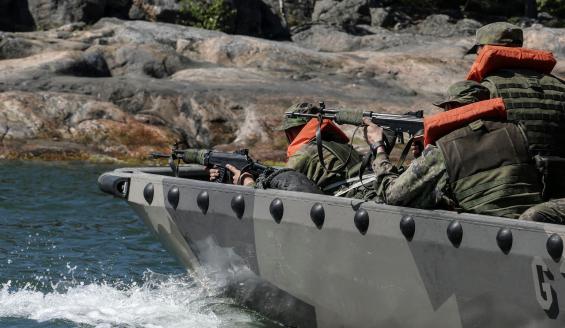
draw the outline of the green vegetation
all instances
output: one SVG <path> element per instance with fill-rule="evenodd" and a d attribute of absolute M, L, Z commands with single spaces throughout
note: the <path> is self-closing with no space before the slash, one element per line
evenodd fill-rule
<path fill-rule="evenodd" d="M 211 30 L 218 30 L 226 32 L 230 32 L 234 30 L 235 24 L 236 10 L 232 8 L 230 4 L 224 0 L 181 0 L 180 2 L 182 18 L 179 22 L 180 24 L 198 27 Z"/>

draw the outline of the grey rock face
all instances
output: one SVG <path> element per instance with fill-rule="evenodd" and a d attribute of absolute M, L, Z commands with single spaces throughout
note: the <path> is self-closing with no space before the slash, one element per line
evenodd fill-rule
<path fill-rule="evenodd" d="M 349 26 L 361 24 L 371 24 L 371 18 L 368 0 L 322 0 L 316 2 L 313 10 L 312 17 L 313 22 L 329 24 L 341 26 Z"/>
<path fill-rule="evenodd" d="M 412 21 L 409 16 L 401 11 L 394 9 L 390 7 L 377 7 L 375 8 L 370 8 L 371 24 L 373 26 L 380 27 L 393 28 L 397 30 L 408 27 Z"/>
<path fill-rule="evenodd" d="M 349 34 L 339 28 L 325 25 L 315 25 L 308 29 L 293 35 L 292 40 L 296 43 L 306 48 L 313 49 L 320 51 L 331 52 L 336 52 L 357 50 L 361 48 L 360 38 Z"/>
<path fill-rule="evenodd" d="M 423 21 L 413 28 L 416 33 L 439 37 L 449 37 L 457 35 L 466 36 L 471 36 L 475 34 L 476 29 L 480 28 L 483 25 L 475 20 L 467 19 L 456 21 L 446 15 L 430 15 Z"/>
<path fill-rule="evenodd" d="M 563 29 L 551 28 L 547 28 L 537 24 L 536 24 L 531 27 L 524 30 L 524 46 L 530 48 L 551 51 L 558 57 L 565 57 L 565 35 L 563 35 Z M 558 67 L 564 63 L 558 62 Z"/>
<path fill-rule="evenodd" d="M 73 22 L 81 22 L 92 23 L 104 16 L 107 0 L 70 0 L 64 1 L 42 0 L 27 0 L 29 11 L 38 29 L 47 29 Z"/>
<path fill-rule="evenodd" d="M 325 52 L 339 52 L 363 50 L 370 50 L 374 51 L 387 49 L 409 44 L 414 45 L 425 41 L 429 38 L 420 35 L 416 41 L 412 34 L 404 33 L 395 33 L 383 28 L 379 28 L 368 26 L 357 26 L 354 28 L 365 31 L 362 36 L 358 36 L 350 34 L 341 29 L 334 26 L 320 25 L 315 25 L 310 28 L 293 35 L 292 40 L 303 47 Z"/>
<path fill-rule="evenodd" d="M 190 66 L 191 61 L 172 50 L 166 49 L 161 50 L 147 46 L 134 44 L 130 45 L 103 47 L 99 46 L 100 50 L 104 52 L 104 56 L 108 63 L 113 76 L 130 75 L 141 75 L 156 78 L 163 78 L 171 75 L 178 71 Z"/>
<path fill-rule="evenodd" d="M 19 148 L 36 155 L 67 148 L 79 153 L 92 152 L 115 156 L 126 154 L 131 157 L 159 146 L 155 143 L 143 149 L 144 139 L 153 138 L 168 145 L 180 138 L 193 147 L 248 147 L 261 152 L 256 158 L 284 160 L 285 136 L 271 129 L 279 124 L 285 108 L 299 101 L 326 101 L 329 106 L 389 112 L 403 112 L 418 109 L 435 112 L 430 102 L 441 96 L 451 83 L 464 78 L 474 58 L 463 54 L 473 43 L 472 37 L 459 34 L 444 38 L 395 32 L 370 25 L 354 25 L 359 35 L 345 34 L 345 29 L 337 26 L 315 25 L 294 35 L 294 42 L 279 42 L 170 24 L 104 18 L 91 27 L 74 24 L 43 32 L 0 33 L 0 137 L 9 125 L 5 146 L 16 154 Z M 563 29 L 526 28 L 526 45 L 537 48 L 550 48 L 562 57 Z M 85 144 L 71 141 L 77 135 L 66 132 L 74 129 L 79 130 L 84 141 L 92 133 L 99 148 L 90 148 Z M 120 123 L 135 121 L 137 128 L 131 133 Z M 17 112 L 32 113 L 22 119 L 23 125 L 18 124 Z M 565 67 L 559 65 L 554 73 L 561 75 Z M 40 122 L 47 122 L 39 129 Z"/>

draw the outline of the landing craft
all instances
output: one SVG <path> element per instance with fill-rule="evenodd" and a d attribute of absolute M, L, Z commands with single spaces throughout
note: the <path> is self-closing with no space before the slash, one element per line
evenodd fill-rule
<path fill-rule="evenodd" d="M 180 167 L 176 178 L 169 168 L 138 168 L 118 169 L 99 176 L 98 184 L 103 191 L 126 200 L 171 253 L 189 270 L 209 274 L 223 283 L 227 293 L 239 303 L 287 326 L 297 327 L 564 327 L 565 321 L 565 274 L 563 240 L 565 227 L 554 225 L 438 210 L 424 210 L 386 205 L 352 199 L 278 190 L 263 190 L 240 186 L 207 182 L 208 175 L 202 166 L 186 165 Z"/>

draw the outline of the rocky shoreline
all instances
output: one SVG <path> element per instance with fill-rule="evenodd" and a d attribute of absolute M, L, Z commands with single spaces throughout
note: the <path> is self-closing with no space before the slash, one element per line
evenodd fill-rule
<path fill-rule="evenodd" d="M 474 58 L 464 53 L 473 43 L 473 32 L 482 24 L 471 20 L 452 21 L 444 14 L 427 17 L 416 29 L 397 31 L 369 25 L 356 25 L 357 34 L 348 33 L 335 25 L 314 24 L 294 33 L 291 41 L 278 41 L 206 30 L 167 23 L 103 18 L 94 24 L 74 23 L 43 31 L 25 32 L 0 32 L 0 157 L 6 158 L 79 159 L 144 159 L 150 151 L 166 151 L 175 140 L 182 140 L 192 147 L 215 147 L 221 149 L 249 148 L 256 159 L 279 161 L 284 160 L 285 139 L 281 132 L 272 131 L 280 122 L 285 108 L 298 101 L 325 101 L 329 106 L 399 113 L 422 108 L 428 114 L 436 112 L 430 102 L 439 98 L 451 83 L 463 79 Z M 553 51 L 559 62 L 554 74 L 564 77 L 565 30 L 534 25 L 525 29 L 525 46 Z M 443 26 L 441 35 L 425 31 L 438 30 L 432 26 Z"/>

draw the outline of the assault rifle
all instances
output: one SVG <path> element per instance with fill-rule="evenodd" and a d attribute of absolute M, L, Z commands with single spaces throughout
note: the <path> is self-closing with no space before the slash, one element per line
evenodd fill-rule
<path fill-rule="evenodd" d="M 404 143 L 403 133 L 408 133 L 410 138 L 403 151 L 397 166 L 401 167 L 417 134 L 424 130 L 423 119 L 423 111 L 419 111 L 402 114 L 396 114 L 380 113 L 369 111 L 362 112 L 346 110 L 331 109 L 327 109 L 324 102 L 319 102 L 318 113 L 305 113 L 287 112 L 286 115 L 289 118 L 305 117 L 318 119 L 318 128 L 316 134 L 316 141 L 320 163 L 325 170 L 330 173 L 337 172 L 345 168 L 349 159 L 341 166 L 333 170 L 329 170 L 324 162 L 321 143 L 322 141 L 321 126 L 323 119 L 329 119 L 339 124 L 347 124 L 360 127 L 364 126 L 363 121 L 363 117 L 370 117 L 372 122 L 382 127 L 393 131 L 397 139 Z M 370 158 L 368 155 L 364 160 L 360 171 L 359 178 L 361 178 L 365 168 L 370 163 Z M 388 143 L 385 137 L 385 147 L 389 153 L 392 149 L 392 145 Z M 354 138 L 351 138 L 352 143 Z"/>
<path fill-rule="evenodd" d="M 215 181 L 219 183 L 231 182 L 232 177 L 231 173 L 226 167 L 227 164 L 232 165 L 243 173 L 248 172 L 256 177 L 270 168 L 255 161 L 248 156 L 248 149 L 244 149 L 233 152 L 226 152 L 203 149 L 173 149 L 172 154 L 152 153 L 151 158 L 168 158 L 171 167 L 176 176 L 178 176 L 178 165 L 181 159 L 184 163 L 191 164 L 198 164 L 203 165 L 209 168 L 216 167 L 219 171 L 219 176 Z"/>
<path fill-rule="evenodd" d="M 288 112 L 286 114 L 287 117 L 292 118 L 303 117 L 316 118 L 320 120 L 329 119 L 339 124 L 346 124 L 358 126 L 362 126 L 364 117 L 370 117 L 372 122 L 384 128 L 394 131 L 397 136 L 401 136 L 404 131 L 411 136 L 415 136 L 418 132 L 424 128 L 423 123 L 423 111 L 410 112 L 405 114 L 398 114 L 380 113 L 369 111 L 360 112 L 358 111 L 331 109 L 326 109 L 324 102 L 319 102 L 319 111 L 315 114 Z"/>

